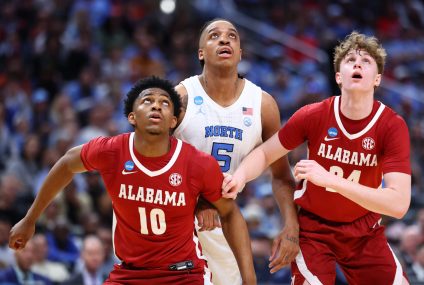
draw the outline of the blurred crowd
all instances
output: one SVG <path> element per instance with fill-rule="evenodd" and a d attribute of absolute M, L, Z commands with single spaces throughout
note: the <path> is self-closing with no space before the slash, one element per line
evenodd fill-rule
<path fill-rule="evenodd" d="M 25 250 L 14 253 L 7 246 L 9 228 L 25 214 L 50 168 L 69 148 L 99 136 L 108 136 L 132 130 L 123 114 L 123 98 L 135 80 L 150 75 L 158 75 L 177 83 L 189 76 L 200 73 L 197 52 L 199 31 L 204 22 L 214 17 L 225 17 L 232 21 L 231 12 L 223 13 L 222 1 L 176 1 L 176 10 L 168 15 L 160 10 L 158 0 L 17 0 L 0 2 L 0 277 L 13 266 L 48 277 L 55 284 L 82 284 L 94 276 L 93 284 L 101 284 L 116 260 L 112 248 L 112 206 L 98 173 L 86 173 L 77 176 L 47 209 L 37 225 L 37 234 Z M 424 137 L 424 6 L 421 0 L 370 1 L 360 0 L 314 1 L 228 0 L 234 9 L 246 17 L 260 21 L 317 51 L 323 51 L 329 59 L 320 61 L 267 36 L 267 30 L 260 27 L 255 31 L 239 26 L 242 41 L 243 59 L 239 67 L 240 73 L 274 96 L 279 106 L 283 123 L 299 107 L 340 93 L 335 83 L 332 56 L 334 45 L 353 30 L 377 36 L 389 53 L 382 86 L 377 91 L 377 98 L 402 115 L 410 128 L 413 177 L 411 208 L 403 220 L 383 219 L 389 241 L 413 284 L 424 280 Z M 237 200 L 250 229 L 258 279 L 262 284 L 289 283 L 289 268 L 272 275 L 267 272 L 272 239 L 281 230 L 282 222 L 269 182 L 268 172 L 259 179 L 249 184 Z M 289 155 L 292 165 L 307 154 L 302 148 Z M 345 284 L 341 275 L 338 284 Z"/>

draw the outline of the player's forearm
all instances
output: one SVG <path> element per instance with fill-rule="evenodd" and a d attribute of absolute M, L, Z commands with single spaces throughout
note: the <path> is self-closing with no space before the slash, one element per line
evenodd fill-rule
<path fill-rule="evenodd" d="M 410 176 L 404 175 L 396 179 L 403 180 L 398 187 L 388 187 L 381 189 L 376 189 L 355 183 L 346 179 L 336 176 L 335 175 L 328 186 L 347 198 L 353 201 L 368 210 L 378 213 L 397 218 L 402 218 L 407 212 L 410 202 Z"/>
<path fill-rule="evenodd" d="M 243 182 L 246 183 L 256 178 L 262 174 L 268 166 L 266 159 L 265 153 L 259 148 L 255 149 L 248 155 L 244 158 L 240 165 L 233 175 L 242 178 Z"/>
<path fill-rule="evenodd" d="M 256 277 L 253 265 L 253 260 L 250 240 L 246 223 L 242 216 L 238 207 L 234 207 L 232 211 L 224 216 L 221 216 L 221 221 L 224 235 L 232 250 L 234 254 L 238 264 L 243 281 L 243 284 L 256 284 Z"/>
<path fill-rule="evenodd" d="M 66 160 L 63 156 L 53 167 L 48 174 L 37 195 L 25 218 L 30 221 L 34 223 L 45 209 L 51 202 L 58 193 L 60 191 L 67 185 L 68 185 L 73 178 L 74 174 L 67 166 Z"/>
<path fill-rule="evenodd" d="M 294 182 L 287 181 L 277 178 L 273 178 L 272 183 L 273 194 L 278 206 L 283 219 L 285 222 L 285 226 L 293 229 L 298 231 L 299 227 L 297 215 L 297 208 L 294 202 Z"/>

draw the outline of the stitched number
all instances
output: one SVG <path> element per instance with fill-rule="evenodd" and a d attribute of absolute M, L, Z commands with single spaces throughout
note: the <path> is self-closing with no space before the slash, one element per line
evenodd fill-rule
<path fill-rule="evenodd" d="M 150 220 L 151 230 L 153 234 L 158 235 L 162 235 L 166 230 L 165 214 L 163 210 L 161 209 L 155 208 L 150 211 Z M 147 223 L 146 209 L 142 207 L 139 207 L 140 221 L 141 228 L 140 230 L 141 234 L 149 234 Z"/>
<path fill-rule="evenodd" d="M 223 154 L 223 152 L 225 152 L 229 153 L 233 152 L 234 145 L 233 144 L 221 143 L 214 142 L 212 147 L 212 151 L 211 154 L 218 162 L 220 166 L 222 172 L 227 172 L 230 168 L 231 160 L 231 156 L 227 154 Z"/>
<path fill-rule="evenodd" d="M 353 170 L 352 172 L 346 179 L 356 183 L 359 183 L 361 172 L 360 170 Z M 338 166 L 331 166 L 329 172 L 343 178 L 344 176 L 344 172 L 342 168 Z M 337 192 L 333 189 L 328 187 L 325 189 L 330 192 Z"/>

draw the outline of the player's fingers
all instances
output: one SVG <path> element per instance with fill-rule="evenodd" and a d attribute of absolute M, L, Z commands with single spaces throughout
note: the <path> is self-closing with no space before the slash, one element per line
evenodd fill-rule
<path fill-rule="evenodd" d="M 222 227 L 221 224 L 220 219 L 218 214 L 217 213 L 214 217 L 214 228 L 218 228 L 216 227 L 220 228 Z"/>
<path fill-rule="evenodd" d="M 22 238 L 11 238 L 9 242 L 9 246 L 10 248 L 15 250 L 19 250 L 24 248 L 26 244 L 26 241 Z"/>
<path fill-rule="evenodd" d="M 278 237 L 274 239 L 272 245 L 271 251 L 271 255 L 269 259 L 269 261 L 272 261 L 278 254 L 279 249 L 281 241 L 282 240 Z"/>
<path fill-rule="evenodd" d="M 200 213 L 196 213 L 196 214 L 198 225 L 200 228 L 203 226 L 203 216 L 202 212 L 198 212 Z"/>
<path fill-rule="evenodd" d="M 282 268 L 288 265 L 290 263 L 288 262 L 279 262 L 281 263 L 276 264 L 278 265 L 270 266 L 270 273 L 272 274 L 278 271 Z"/>
<path fill-rule="evenodd" d="M 223 192 L 222 195 L 224 198 L 231 199 L 236 199 L 237 195 L 238 192 L 233 190 L 230 191 L 232 192 Z"/>
<path fill-rule="evenodd" d="M 222 189 L 225 189 L 232 180 L 232 175 L 225 173 L 224 174 L 224 178 L 222 184 Z"/>

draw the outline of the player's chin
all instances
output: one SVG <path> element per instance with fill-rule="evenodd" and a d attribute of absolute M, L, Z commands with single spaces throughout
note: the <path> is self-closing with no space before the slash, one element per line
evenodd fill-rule
<path fill-rule="evenodd" d="M 152 126 L 154 127 L 147 128 L 147 130 L 146 130 L 148 134 L 153 135 L 160 135 L 164 133 L 164 130 L 163 129 L 156 126 Z"/>

